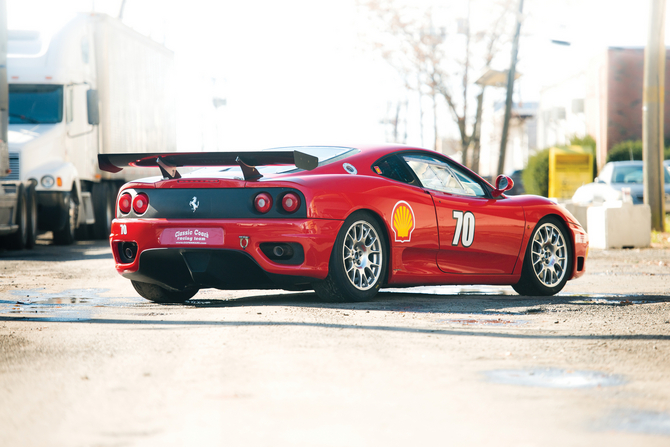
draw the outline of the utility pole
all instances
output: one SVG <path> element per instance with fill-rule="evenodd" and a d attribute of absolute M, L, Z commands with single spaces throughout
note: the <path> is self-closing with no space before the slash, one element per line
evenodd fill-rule
<path fill-rule="evenodd" d="M 523 7 L 523 0 L 519 0 L 519 8 L 516 20 L 516 31 L 513 42 L 512 54 L 509 72 L 508 72 L 506 104 L 501 141 L 500 152 L 498 164 L 498 175 L 503 173 L 505 159 L 508 134 L 512 105 L 513 90 L 517 58 L 521 24 Z"/>
<path fill-rule="evenodd" d="M 644 202 L 650 206 L 651 212 L 652 229 L 658 231 L 664 231 L 664 172 L 663 157 L 664 135 L 664 103 L 665 91 L 664 87 L 665 75 L 666 51 L 664 42 L 665 26 L 665 0 L 651 0 L 649 33 L 644 60 L 643 117 L 643 161 L 644 183 Z"/>

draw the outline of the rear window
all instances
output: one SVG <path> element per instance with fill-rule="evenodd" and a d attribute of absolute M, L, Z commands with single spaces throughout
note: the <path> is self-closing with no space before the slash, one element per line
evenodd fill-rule
<path fill-rule="evenodd" d="M 323 146 L 307 146 L 303 147 L 296 147 L 274 148 L 269 151 L 282 151 L 295 150 L 317 157 L 319 161 L 318 166 L 322 166 L 342 160 L 360 152 L 358 149 L 347 147 Z M 289 168 L 284 171 L 278 171 L 278 173 L 298 172 L 302 170 L 293 168 Z"/>

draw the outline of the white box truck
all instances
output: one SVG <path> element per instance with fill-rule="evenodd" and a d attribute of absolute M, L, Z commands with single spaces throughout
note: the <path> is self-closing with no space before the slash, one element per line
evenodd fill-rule
<path fill-rule="evenodd" d="M 176 145 L 173 52 L 103 13 L 81 13 L 49 39 L 43 39 L 39 33 L 31 31 L 8 31 L 9 132 L 9 156 L 12 167 L 10 179 L 34 185 L 37 214 L 28 216 L 28 227 L 36 223 L 40 231 L 53 231 L 54 243 L 69 244 L 79 237 L 108 238 L 117 192 L 120 185 L 129 179 L 125 170 L 116 175 L 98 170 L 97 155 L 101 153 L 174 151 Z M 137 176 L 145 173 L 128 173 Z"/>

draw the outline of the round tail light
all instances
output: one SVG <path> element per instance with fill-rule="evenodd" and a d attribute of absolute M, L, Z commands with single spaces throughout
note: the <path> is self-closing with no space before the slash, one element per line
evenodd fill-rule
<path fill-rule="evenodd" d="M 124 193 L 120 196 L 119 201 L 119 209 L 122 214 L 127 214 L 130 212 L 132 204 L 132 198 L 130 194 L 128 193 Z"/>
<path fill-rule="evenodd" d="M 300 206 L 300 199 L 298 195 L 293 193 L 288 193 L 283 196 L 282 201 L 282 207 L 286 212 L 291 213 L 295 212 Z"/>
<path fill-rule="evenodd" d="M 271 209 L 272 205 L 272 197 L 267 193 L 259 193 L 254 200 L 254 205 L 256 210 L 261 213 L 265 214 Z"/>
<path fill-rule="evenodd" d="M 132 207 L 136 214 L 140 215 L 145 213 L 148 208 L 149 202 L 148 196 L 143 193 L 139 193 L 133 200 Z"/>

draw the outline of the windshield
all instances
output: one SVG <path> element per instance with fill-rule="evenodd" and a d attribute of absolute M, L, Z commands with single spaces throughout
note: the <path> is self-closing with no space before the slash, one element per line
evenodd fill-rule
<path fill-rule="evenodd" d="M 616 166 L 614 169 L 612 179 L 612 183 L 643 184 L 643 165 L 629 165 L 627 166 Z M 668 168 L 664 169 L 664 182 L 669 185 L 670 182 L 670 173 Z"/>
<path fill-rule="evenodd" d="M 61 122 L 63 117 L 63 85 L 42 85 L 20 84 L 11 84 L 9 87 L 9 124 L 51 124 Z"/>

